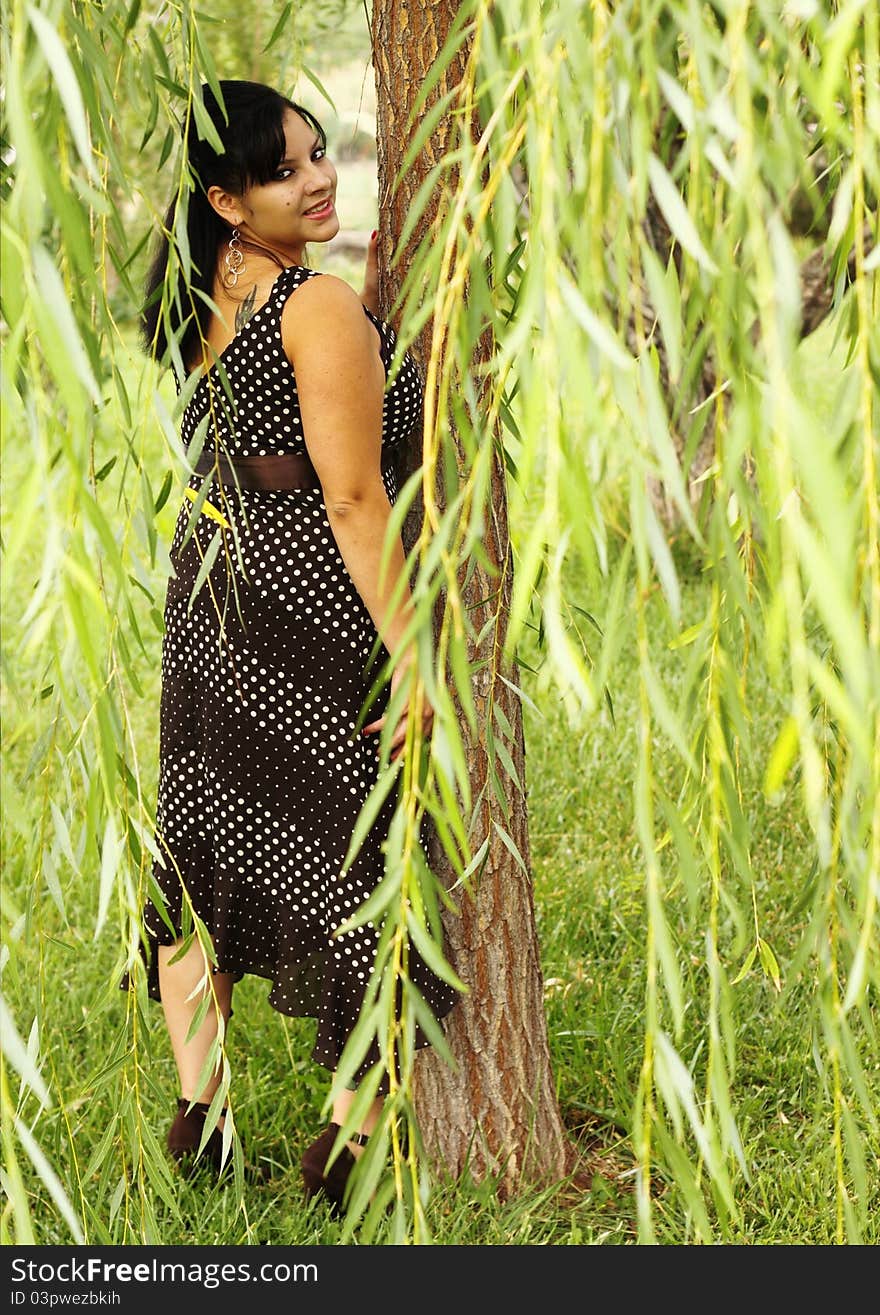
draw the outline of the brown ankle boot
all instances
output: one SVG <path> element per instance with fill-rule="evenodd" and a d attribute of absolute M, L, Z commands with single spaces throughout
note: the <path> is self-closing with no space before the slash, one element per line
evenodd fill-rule
<path fill-rule="evenodd" d="M 340 1124 L 333 1123 L 306 1149 L 301 1161 L 306 1200 L 321 1196 L 330 1202 L 332 1215 L 342 1215 L 345 1188 L 357 1158 L 346 1144 L 327 1172 L 326 1163 L 339 1131 Z M 349 1139 L 364 1146 L 369 1138 L 366 1134 L 351 1134 Z"/>
<path fill-rule="evenodd" d="M 213 1129 L 201 1155 L 195 1158 L 202 1135 L 206 1116 L 210 1107 L 209 1103 L 196 1102 L 191 1110 L 186 1112 L 190 1102 L 184 1097 L 178 1097 L 177 1113 L 167 1135 L 166 1144 L 172 1158 L 180 1164 L 182 1171 L 188 1174 L 209 1165 L 215 1175 L 221 1171 L 223 1132 L 218 1126 Z M 227 1105 L 221 1109 L 221 1115 L 226 1113 Z"/>

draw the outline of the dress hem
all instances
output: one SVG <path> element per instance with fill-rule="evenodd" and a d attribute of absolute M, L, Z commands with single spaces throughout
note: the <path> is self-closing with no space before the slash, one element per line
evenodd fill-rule
<path fill-rule="evenodd" d="M 278 1013 L 285 1017 L 311 1019 L 321 1026 L 316 1010 L 303 1007 L 283 1008 L 271 998 L 278 978 L 276 969 L 263 971 L 257 966 L 218 966 L 212 965 L 212 974 L 228 974 L 232 976 L 234 985 L 246 976 L 254 976 L 272 983 L 266 1002 Z M 147 957 L 143 943 L 140 947 L 147 971 L 147 990 L 148 998 L 158 1003 L 162 1003 L 158 982 L 158 959 L 153 955 Z M 316 1053 L 317 1045 L 309 1057 L 332 1073 L 338 1065 L 342 1050 L 333 1059 L 327 1050 Z M 356 1071 L 354 1077 L 361 1080 L 375 1064 L 378 1047 L 374 1040 L 370 1055 Z M 444 1000 L 444 1007 L 438 1012 L 431 1012 L 438 1023 L 448 1015 L 459 1002 L 459 992 L 455 991 L 455 998 Z M 419 1050 L 429 1047 L 432 1043 L 417 1022 L 414 1040 L 414 1049 Z M 123 975 L 119 985 L 121 990 L 129 990 L 130 974 L 127 970 Z M 378 1094 L 387 1094 L 387 1072 L 381 1081 Z M 155 946 L 170 946 L 176 942 L 167 941 L 155 941 Z M 307 960 L 297 960 L 290 967 L 302 966 Z M 234 1010 L 230 1009 L 229 1019 L 234 1016 Z"/>

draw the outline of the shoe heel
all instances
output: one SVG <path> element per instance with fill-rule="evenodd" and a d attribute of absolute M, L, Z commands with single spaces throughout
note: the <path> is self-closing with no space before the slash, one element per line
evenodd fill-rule
<path fill-rule="evenodd" d="M 339 1130 L 339 1124 L 331 1124 L 304 1152 L 301 1163 L 306 1201 L 320 1196 L 329 1202 L 333 1213 L 337 1215 L 342 1213 L 346 1186 L 355 1164 L 355 1156 L 346 1145 L 327 1172 L 326 1164 Z"/>
<path fill-rule="evenodd" d="M 202 1102 L 196 1102 L 191 1111 L 186 1110 L 190 1103 L 185 1097 L 178 1097 L 177 1112 L 166 1138 L 166 1146 L 171 1156 L 185 1172 L 192 1173 L 208 1164 L 219 1174 L 222 1164 L 222 1152 L 223 1134 L 221 1128 L 214 1128 L 200 1156 L 196 1155 L 201 1139 L 205 1121 L 210 1105 Z M 221 1115 L 227 1112 L 228 1106 L 223 1106 Z"/>

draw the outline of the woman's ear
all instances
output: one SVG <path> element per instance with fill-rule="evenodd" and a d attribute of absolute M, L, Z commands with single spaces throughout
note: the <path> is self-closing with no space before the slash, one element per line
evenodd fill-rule
<path fill-rule="evenodd" d="M 232 227 L 238 227 L 243 221 L 241 209 L 241 199 L 216 185 L 212 185 L 206 192 L 208 201 L 217 214 Z"/>

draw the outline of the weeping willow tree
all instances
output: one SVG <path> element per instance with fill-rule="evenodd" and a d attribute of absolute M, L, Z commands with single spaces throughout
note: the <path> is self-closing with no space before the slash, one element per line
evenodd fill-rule
<path fill-rule="evenodd" d="M 778 988 L 783 974 L 762 922 L 762 889 L 743 775 L 758 770 L 769 799 L 794 778 L 812 849 L 799 950 L 785 973 L 800 985 L 822 1087 L 815 1119 L 830 1148 L 838 1237 L 859 1239 L 869 1206 L 867 1143 L 876 1144 L 877 893 L 880 864 L 880 532 L 877 469 L 876 209 L 880 106 L 877 11 L 872 5 L 626 4 L 468 0 L 441 10 L 442 50 L 425 43 L 406 145 L 397 222 L 382 283 L 405 342 L 420 342 L 427 397 L 418 461 L 402 490 L 396 524 L 419 499 L 423 510 L 410 555 L 421 659 L 408 699 L 430 698 L 438 714 L 431 746 L 409 743 L 382 892 L 368 911 L 383 926 L 381 969 L 341 1076 L 378 1032 L 392 1083 L 382 1133 L 364 1159 L 349 1226 L 366 1212 L 365 1239 L 379 1235 L 385 1206 L 394 1205 L 392 1238 L 425 1237 L 425 1173 L 413 1090 L 445 1079 L 414 1074 L 413 1021 L 432 1027 L 406 977 L 409 940 L 430 956 L 442 907 L 457 968 L 475 950 L 510 863 L 527 932 L 530 913 L 517 658 L 525 635 L 536 635 L 541 655 L 532 697 L 561 701 L 573 734 L 593 725 L 613 692 L 626 612 L 636 616 L 640 755 L 631 803 L 644 889 L 644 1049 L 631 1100 L 641 1238 L 655 1237 L 652 1186 L 662 1175 L 700 1241 L 731 1235 L 750 1184 L 736 1097 L 737 981 L 760 971 Z M 21 571 L 35 584 L 4 632 L 5 700 L 16 701 L 4 816 L 17 864 L 4 899 L 4 1065 L 0 1072 L 8 1194 L 5 1236 L 36 1241 L 29 1190 L 51 1203 L 63 1237 L 98 1242 L 166 1241 L 180 1219 L 170 1167 L 142 1109 L 151 1096 L 151 1027 L 142 979 L 128 994 L 120 1022 L 118 980 L 138 959 L 137 911 L 156 849 L 144 743 L 154 732 L 143 686 L 157 659 L 166 550 L 156 522 L 187 469 L 172 395 L 132 346 L 143 247 L 165 199 L 152 191 L 157 170 L 187 186 L 179 123 L 204 114 L 198 88 L 218 78 L 220 31 L 187 6 L 11 3 L 4 26 L 3 191 L 4 578 L 10 594 Z M 118 946 L 70 1044 L 101 1038 L 74 1090 L 43 1038 L 69 962 L 52 956 L 110 943 Z M 834 317 L 850 357 L 829 433 L 804 406 L 797 342 L 822 316 Z M 765 761 L 755 761 L 748 706 L 756 672 L 768 670 L 786 711 Z M 287 5 L 272 14 L 260 76 L 282 86 L 299 60 Z M 651 658 L 649 607 L 659 593 L 683 675 L 676 707 Z M 425 6 L 375 3 L 374 28 L 387 42 L 376 67 L 406 58 L 406 27 Z M 76 1151 L 80 1107 L 113 1089 L 107 1128 L 84 1164 Z M 248 1219 L 233 1086 L 219 1037 L 236 1197 Z M 682 616 L 682 560 L 697 561 L 706 582 L 704 615 Z M 469 1030 L 436 1035 L 440 1056 L 467 1068 Z M 439 882 L 414 843 L 425 814 L 435 824 Z M 504 1133 L 510 1150 L 527 1146 L 529 1121 L 520 1108 Z M 468 1008 L 498 999 L 487 973 L 472 979 Z M 586 643 L 572 575 L 588 589 L 593 639 Z M 523 531 L 509 538 L 505 500 L 529 505 Z M 251 76 L 232 44 L 221 76 Z M 146 459 L 155 429 L 163 435 L 163 466 Z M 433 1148 L 454 1164 L 459 1151 L 435 1131 Z"/>

